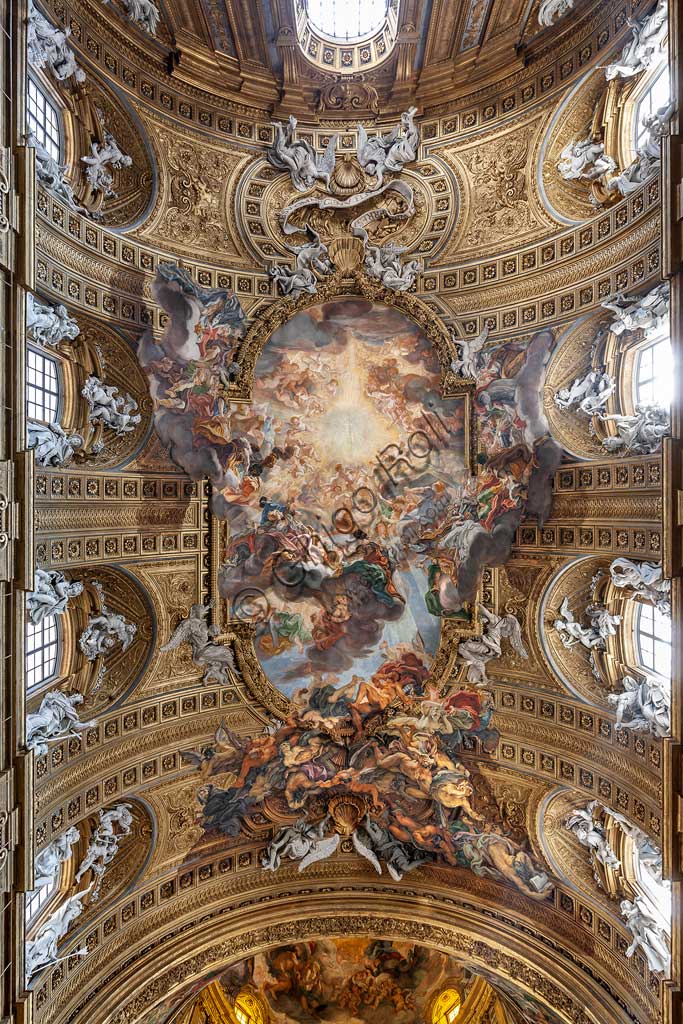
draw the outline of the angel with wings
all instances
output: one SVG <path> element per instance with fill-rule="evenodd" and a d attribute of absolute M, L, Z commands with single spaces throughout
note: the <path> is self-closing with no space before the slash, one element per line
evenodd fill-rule
<path fill-rule="evenodd" d="M 207 619 L 211 606 L 196 604 L 191 607 L 189 616 L 180 622 L 168 642 L 159 649 L 163 652 L 174 650 L 184 643 L 190 644 L 192 651 L 192 658 L 195 663 L 204 667 L 204 682 L 226 686 L 241 675 L 236 667 L 232 650 L 227 646 L 215 642 L 214 638 L 219 632 L 218 627 L 207 625 Z"/>
<path fill-rule="evenodd" d="M 414 161 L 417 157 L 420 136 L 418 127 L 414 124 L 414 118 L 418 108 L 412 107 L 401 114 L 401 122 L 386 136 L 377 135 L 370 138 L 362 124 L 358 123 L 358 137 L 357 158 L 359 163 L 368 174 L 377 178 L 377 188 L 382 187 L 384 171 L 400 173 L 404 165 Z"/>
<path fill-rule="evenodd" d="M 476 379 L 478 374 L 480 353 L 488 337 L 489 329 L 486 325 L 481 333 L 474 339 L 459 338 L 451 331 L 451 340 L 459 354 L 451 361 L 451 370 L 459 377 L 465 379 Z"/>
<path fill-rule="evenodd" d="M 329 818 L 328 815 L 316 824 L 310 824 L 302 818 L 293 825 L 281 829 L 269 845 L 262 859 L 262 866 L 267 870 L 276 871 L 284 858 L 300 862 L 298 870 L 302 872 L 310 864 L 326 859 L 337 849 L 341 838 L 336 832 L 326 838 L 325 831 Z"/>
<path fill-rule="evenodd" d="M 337 135 L 331 136 L 323 155 L 318 157 L 309 142 L 302 140 L 295 141 L 294 137 L 297 125 L 296 117 L 290 115 L 287 128 L 283 128 L 281 122 L 274 122 L 274 141 L 267 153 L 268 162 L 277 169 L 289 171 L 292 184 L 297 191 L 304 192 L 312 188 L 318 180 L 322 180 L 329 191 L 330 177 L 335 168 Z"/>
<path fill-rule="evenodd" d="M 515 653 L 521 657 L 528 658 L 528 652 L 522 640 L 522 628 L 516 617 L 511 613 L 504 616 L 499 616 L 480 605 L 480 612 L 485 622 L 483 635 L 459 642 L 457 657 L 468 665 L 467 677 L 468 681 L 477 685 L 487 684 L 486 664 L 490 659 L 500 657 L 502 652 L 502 639 L 508 639 Z"/>

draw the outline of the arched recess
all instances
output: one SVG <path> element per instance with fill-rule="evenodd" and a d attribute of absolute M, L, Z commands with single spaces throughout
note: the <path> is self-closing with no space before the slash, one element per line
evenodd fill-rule
<path fill-rule="evenodd" d="M 617 588 L 612 584 L 609 571 L 612 558 L 603 556 L 585 556 L 573 560 L 564 566 L 547 584 L 547 589 L 539 608 L 538 625 L 544 652 L 553 670 L 572 693 L 590 703 L 607 706 L 607 694 L 622 691 L 621 680 L 625 674 L 640 674 L 639 662 L 634 638 L 640 599 L 626 588 Z M 569 607 L 576 620 L 585 624 L 583 613 L 590 603 L 603 604 L 612 615 L 619 615 L 622 619 L 614 635 L 606 638 L 604 649 L 594 648 L 590 651 L 579 642 L 567 649 L 562 642 L 560 632 L 554 628 L 555 621 L 561 619 L 560 608 L 566 597 L 569 602 Z"/>
<path fill-rule="evenodd" d="M 67 433 L 78 433 L 85 439 L 85 447 L 75 453 L 75 463 L 98 469 L 122 468 L 140 454 L 152 435 L 152 406 L 145 378 L 129 342 L 108 324 L 85 317 L 80 314 L 76 317 L 80 332 L 74 340 L 62 340 L 49 354 L 59 361 L 61 375 L 61 402 L 59 421 Z M 117 386 L 120 395 L 130 394 L 137 403 L 140 420 L 131 431 L 120 435 L 102 425 L 89 423 L 89 404 L 80 392 L 89 376 L 96 376 L 106 385 Z"/>
<path fill-rule="evenodd" d="M 69 579 L 82 581 L 85 589 L 79 596 L 70 598 L 66 611 L 58 618 L 61 634 L 60 660 L 57 675 L 30 694 L 27 702 L 29 711 L 35 711 L 47 689 L 62 689 L 69 693 L 80 693 L 85 697 L 79 715 L 83 720 L 110 706 L 131 690 L 142 676 L 150 658 L 156 634 L 156 616 L 149 598 L 135 577 L 123 568 L 102 566 L 95 568 L 73 569 Z M 79 639 L 90 618 L 102 612 L 102 593 L 107 610 L 121 614 L 137 627 L 134 639 L 125 652 L 119 643 L 105 656 L 101 656 L 92 661 L 88 660 L 79 645 Z"/>

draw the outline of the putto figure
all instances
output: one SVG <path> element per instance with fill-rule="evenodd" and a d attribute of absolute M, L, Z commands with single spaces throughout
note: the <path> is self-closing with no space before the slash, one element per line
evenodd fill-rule
<path fill-rule="evenodd" d="M 63 340 L 73 341 L 80 334 L 80 330 L 75 320 L 69 316 L 65 306 L 59 304 L 54 307 L 46 303 L 42 303 L 29 292 L 26 296 L 26 324 L 27 334 L 31 341 L 37 344 L 49 347 L 55 347 Z"/>
<path fill-rule="evenodd" d="M 670 596 L 671 586 L 671 581 L 663 578 L 661 564 L 646 561 L 634 562 L 626 558 L 621 557 L 613 560 L 610 566 L 610 574 L 612 583 L 618 588 L 623 589 L 628 588 L 634 591 L 643 600 L 655 606 L 662 614 L 670 616 L 671 612 Z"/>
<path fill-rule="evenodd" d="M 90 407 L 89 418 L 90 423 L 94 425 L 101 424 L 106 428 L 110 429 L 118 436 L 132 432 L 141 420 L 141 415 L 136 412 L 138 405 L 129 393 L 120 394 L 117 387 L 110 385 L 105 385 L 97 376 L 90 376 L 86 380 L 81 392 L 82 396 L 86 399 Z"/>
<path fill-rule="evenodd" d="M 233 653 L 229 647 L 215 642 L 213 638 L 220 632 L 216 625 L 209 626 L 206 620 L 211 606 L 196 604 L 191 607 L 189 616 L 178 625 L 168 642 L 159 649 L 164 652 L 173 650 L 185 642 L 191 645 L 193 662 L 204 667 L 204 682 L 226 685 L 241 676 L 235 664 Z"/>
<path fill-rule="evenodd" d="M 318 180 L 323 181 L 329 191 L 330 177 L 335 168 L 337 135 L 332 136 L 323 155 L 318 157 L 309 142 L 302 140 L 296 141 L 294 137 L 297 125 L 297 119 L 290 115 L 287 127 L 283 128 L 281 122 L 274 122 L 274 141 L 267 153 L 267 159 L 277 170 L 289 171 L 293 187 L 298 191 L 304 192 L 310 190 Z"/>
<path fill-rule="evenodd" d="M 528 652 L 522 640 L 522 631 L 520 623 L 514 615 L 499 616 L 480 605 L 479 610 L 484 620 L 484 631 L 482 635 L 460 642 L 458 648 L 458 659 L 468 664 L 467 680 L 480 686 L 487 683 L 486 665 L 489 660 L 502 656 L 502 639 L 508 639 L 515 653 L 523 658 L 528 658 Z"/>
<path fill-rule="evenodd" d="M 81 693 L 66 694 L 55 689 L 45 695 L 37 712 L 27 714 L 26 719 L 26 748 L 34 751 L 38 757 L 47 753 L 49 743 L 70 737 L 78 738 L 80 732 L 96 725 L 96 721 L 81 722 L 76 707 L 83 703 L 84 698 Z"/>
<path fill-rule="evenodd" d="M 104 145 L 95 142 L 91 144 L 91 155 L 82 157 L 80 161 L 86 165 L 85 175 L 94 192 L 103 192 L 105 199 L 118 197 L 118 193 L 112 188 L 113 182 L 113 170 L 132 166 L 132 158 L 123 153 L 112 134 L 105 130 L 104 136 L 105 140 Z"/>
<path fill-rule="evenodd" d="M 595 800 L 589 803 L 584 809 L 576 809 L 565 819 L 565 827 L 574 834 L 581 845 L 589 849 L 591 857 L 603 866 L 615 870 L 620 866 L 620 861 L 609 844 L 604 827 L 594 819 L 594 814 L 599 802 Z"/>
<path fill-rule="evenodd" d="M 398 292 L 408 291 L 414 284 L 415 278 L 420 269 L 420 264 L 418 260 L 410 261 L 402 266 L 399 256 L 406 250 L 390 241 L 381 247 L 377 246 L 366 245 L 365 268 L 369 276 L 376 278 L 388 289 Z"/>
<path fill-rule="evenodd" d="M 92 835 L 85 855 L 75 876 L 76 882 L 80 881 L 87 872 L 91 871 L 94 876 L 94 883 L 90 897 L 93 902 L 97 900 L 106 869 L 116 855 L 122 838 L 130 834 L 133 818 L 129 804 L 122 803 L 107 811 L 99 810 L 99 824 Z M 118 832 L 114 827 L 118 825 Z"/>
<path fill-rule="evenodd" d="M 643 677 L 639 680 L 632 676 L 626 674 L 621 681 L 623 688 L 622 692 L 607 695 L 608 702 L 614 707 L 616 716 L 615 729 L 620 730 L 631 730 L 635 732 L 647 732 L 654 736 L 662 738 L 670 734 L 670 694 L 664 686 L 654 678 Z"/>
<path fill-rule="evenodd" d="M 65 81 L 72 77 L 79 83 L 85 81 L 85 74 L 76 61 L 75 55 L 67 43 L 70 33 L 70 28 L 56 28 L 30 2 L 28 18 L 27 46 L 29 63 L 36 68 L 49 67 L 54 76 L 60 81 Z"/>
<path fill-rule="evenodd" d="M 320 241 L 319 236 L 314 235 L 313 239 L 299 248 L 296 253 L 296 262 L 294 271 L 278 264 L 270 269 L 270 276 L 277 281 L 281 294 L 290 296 L 295 299 L 305 292 L 316 295 L 318 283 L 316 272 L 321 276 L 326 276 L 333 272 L 333 266 L 329 258 L 327 247 Z"/>
<path fill-rule="evenodd" d="M 627 331 L 648 330 L 658 327 L 664 318 L 668 316 L 669 309 L 670 287 L 668 282 L 662 282 L 644 296 L 628 297 L 623 292 L 618 292 L 613 296 L 602 302 L 602 307 L 615 313 L 615 318 L 609 325 L 609 330 L 618 336 Z"/>
<path fill-rule="evenodd" d="M 600 422 L 614 422 L 618 434 L 607 436 L 601 440 L 602 447 L 611 453 L 648 455 L 656 452 L 661 445 L 662 438 L 670 432 L 670 415 L 668 410 L 656 405 L 644 405 L 635 406 L 636 410 L 634 415 L 613 414 L 609 415 L 598 414 Z"/>
<path fill-rule="evenodd" d="M 605 74 L 608 81 L 618 77 L 627 78 L 632 77 L 649 68 L 661 52 L 668 30 L 668 17 L 667 0 L 660 0 L 653 13 L 640 22 L 628 18 L 628 23 L 632 31 L 632 37 L 623 49 L 619 60 L 605 67 Z"/>
<path fill-rule="evenodd" d="M 613 159 L 604 153 L 604 145 L 594 140 L 590 134 L 586 138 L 568 143 L 561 152 L 557 168 L 564 181 L 579 180 L 591 182 L 616 169 L 616 165 Z"/>
<path fill-rule="evenodd" d="M 101 612 L 95 616 L 91 616 L 79 639 L 79 646 L 88 661 L 93 661 L 98 657 L 108 655 L 114 647 L 120 643 L 123 652 L 129 648 L 137 633 L 137 625 L 127 622 L 122 614 L 110 611 L 103 603 Z"/>
<path fill-rule="evenodd" d="M 67 434 L 60 424 L 56 423 L 49 424 L 30 420 L 27 425 L 27 447 L 34 451 L 35 462 L 42 467 L 61 467 L 69 465 L 77 452 L 84 448 L 84 438 L 78 433 Z"/>
<path fill-rule="evenodd" d="M 25 953 L 25 970 L 27 982 L 36 972 L 48 966 L 52 966 L 61 959 L 58 954 L 58 943 L 64 938 L 73 922 L 83 911 L 83 901 L 88 894 L 88 889 L 67 899 L 39 930 L 34 938 L 26 942 Z M 87 954 L 87 947 L 82 947 L 74 952 L 70 952 L 67 956 L 83 956 Z"/>
<path fill-rule="evenodd" d="M 475 338 L 459 338 L 451 330 L 451 341 L 457 349 L 458 354 L 451 362 L 451 369 L 459 378 L 476 380 L 479 369 L 480 353 L 488 338 L 489 329 L 486 325 L 481 333 Z"/>
<path fill-rule="evenodd" d="M 620 906 L 623 919 L 632 937 L 632 941 L 625 952 L 626 958 L 631 958 L 637 948 L 642 949 L 650 969 L 666 976 L 669 974 L 671 958 L 668 943 L 668 938 L 663 928 L 651 914 L 646 904 L 641 897 L 636 897 L 634 901 L 622 900 Z"/>
<path fill-rule="evenodd" d="M 383 176 L 386 171 L 400 173 L 405 165 L 416 160 L 420 139 L 419 128 L 415 125 L 414 118 L 418 108 L 412 107 L 407 111 L 402 113 L 400 123 L 386 136 L 368 136 L 363 124 L 358 124 L 358 135 L 357 158 L 359 163 L 368 174 L 377 178 L 377 188 L 383 184 Z"/>
<path fill-rule="evenodd" d="M 611 375 L 599 370 L 589 370 L 583 378 L 576 378 L 572 385 L 560 389 L 554 394 L 553 399 L 557 407 L 563 410 L 572 410 L 591 416 L 603 410 L 609 399 L 616 390 L 616 381 Z"/>
<path fill-rule="evenodd" d="M 80 835 L 79 830 L 74 827 L 70 827 L 36 856 L 34 863 L 34 880 L 35 890 L 54 884 L 61 870 L 62 864 L 71 858 L 73 845 L 79 841 Z"/>
<path fill-rule="evenodd" d="M 36 567 L 35 576 L 34 591 L 27 594 L 26 604 L 30 620 L 34 625 L 42 622 L 46 617 L 64 613 L 67 607 L 69 598 L 77 596 L 83 592 L 84 586 L 81 581 L 67 581 L 63 574 L 57 570 L 46 570 Z"/>
<path fill-rule="evenodd" d="M 616 627 L 620 625 L 622 616 L 610 614 L 604 605 L 594 603 L 587 606 L 585 613 L 589 621 L 589 625 L 585 626 L 576 620 L 569 606 L 569 598 L 565 597 L 560 608 L 560 618 L 556 619 L 553 625 L 555 630 L 560 634 L 561 641 L 566 648 L 571 648 L 578 643 L 590 650 L 596 648 L 601 650 L 605 649 L 607 637 L 616 635 Z"/>

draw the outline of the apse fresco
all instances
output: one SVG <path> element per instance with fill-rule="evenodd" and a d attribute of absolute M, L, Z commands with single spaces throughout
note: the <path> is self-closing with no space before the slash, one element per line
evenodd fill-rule
<path fill-rule="evenodd" d="M 263 1019 L 289 1024 L 446 1024 L 439 1014 L 455 1004 L 462 1019 L 480 1019 L 488 1007 L 496 1007 L 495 1019 L 504 1024 L 559 1024 L 560 1020 L 512 983 L 483 970 L 475 973 L 445 953 L 412 943 L 362 937 L 349 937 L 304 941 L 268 950 L 202 980 L 201 988 L 211 983 L 220 985 L 229 1003 L 240 1000 L 240 993 L 248 993 L 251 1006 L 255 996 L 264 1010 Z M 178 995 L 161 1005 L 145 1019 L 145 1024 L 165 1024 L 176 1017 Z M 195 985 L 180 996 L 184 1007 L 196 996 L 200 986 Z"/>
<path fill-rule="evenodd" d="M 317 860 L 344 834 L 375 867 L 397 876 L 432 861 L 507 883 L 535 899 L 548 899 L 553 884 L 531 853 L 526 835 L 505 820 L 480 769 L 498 742 L 490 691 L 470 684 L 429 680 L 443 619 L 467 618 L 483 564 L 501 564 L 509 554 L 514 532 L 524 513 L 544 517 L 550 502 L 549 478 L 559 458 L 540 407 L 540 391 L 553 335 L 543 331 L 526 341 L 489 346 L 473 403 L 480 454 L 474 475 L 465 470 L 465 399 L 441 397 L 438 359 L 422 333 L 396 309 L 347 295 L 293 315 L 269 340 L 256 366 L 253 401 L 227 405 L 221 395 L 223 383 L 238 371 L 241 313 L 229 292 L 201 290 L 177 267 L 165 267 L 157 284 L 157 294 L 171 318 L 159 347 L 143 339 L 140 356 L 150 377 L 158 431 L 180 465 L 194 476 L 208 475 L 214 486 L 212 511 L 230 524 L 218 584 L 234 618 L 250 616 L 255 625 L 255 649 L 268 678 L 291 700 L 286 718 L 264 734 L 245 739 L 221 728 L 203 753 L 185 752 L 185 760 L 201 770 L 197 812 L 207 841 L 233 842 L 268 823 L 286 830 L 271 869 L 306 846 Z"/>

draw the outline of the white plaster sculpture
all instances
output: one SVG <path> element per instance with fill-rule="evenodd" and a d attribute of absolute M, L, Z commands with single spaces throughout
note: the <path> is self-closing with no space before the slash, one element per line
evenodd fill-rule
<path fill-rule="evenodd" d="M 54 884 L 61 870 L 62 864 L 72 857 L 72 847 L 80 838 L 79 830 L 74 827 L 70 827 L 36 856 L 34 863 L 34 882 L 35 890 Z"/>
<path fill-rule="evenodd" d="M 26 602 L 29 619 L 34 624 L 38 624 L 49 616 L 65 613 L 69 598 L 77 596 L 83 592 L 84 586 L 80 581 L 67 581 L 62 572 L 55 570 L 46 570 L 36 567 L 35 576 L 34 591 L 27 594 Z"/>
<path fill-rule="evenodd" d="M 276 280 L 281 294 L 290 296 L 295 300 L 303 293 L 316 294 L 318 281 L 315 271 L 322 276 L 326 276 L 332 273 L 333 266 L 328 256 L 327 248 L 316 235 L 314 240 L 300 247 L 296 254 L 296 263 L 294 271 L 285 266 L 275 265 L 269 272 L 271 277 Z"/>
<path fill-rule="evenodd" d="M 635 732 L 647 732 L 656 737 L 662 738 L 670 734 L 670 694 L 663 684 L 655 679 L 645 677 L 638 679 L 626 674 L 621 681 L 623 692 L 607 695 L 608 703 L 614 707 L 616 717 L 615 726 L 617 730 L 631 730 Z"/>
<path fill-rule="evenodd" d="M 671 586 L 671 580 L 663 579 L 661 563 L 655 563 L 646 561 L 634 562 L 622 556 L 613 560 L 610 566 L 610 574 L 612 583 L 619 589 L 629 588 L 639 595 L 641 599 L 655 606 L 662 614 L 671 616 L 670 596 Z"/>
<path fill-rule="evenodd" d="M 467 677 L 468 681 L 480 685 L 487 683 L 486 665 L 489 660 L 502 656 L 502 639 L 508 639 L 515 653 L 524 658 L 528 658 L 528 653 L 523 643 L 521 625 L 512 613 L 500 617 L 480 604 L 479 611 L 484 621 L 484 631 L 482 635 L 460 642 L 457 653 L 458 659 L 468 664 Z"/>
<path fill-rule="evenodd" d="M 656 110 L 653 114 L 644 116 L 641 122 L 643 126 L 648 129 L 648 133 L 638 150 L 639 154 L 645 155 L 654 161 L 659 161 L 661 157 L 661 151 L 662 139 L 668 134 L 670 121 L 675 111 L 675 105 L 672 101 Z"/>
<path fill-rule="evenodd" d="M 132 158 L 122 152 L 115 139 L 109 132 L 104 131 L 105 144 L 91 143 L 91 155 L 82 157 L 80 161 L 86 165 L 85 175 L 94 192 L 102 191 L 105 198 L 118 198 L 118 193 L 112 188 L 113 180 L 113 170 L 132 166 Z"/>
<path fill-rule="evenodd" d="M 661 54 L 668 29 L 668 0 L 659 0 L 656 9 L 641 22 L 629 18 L 628 23 L 632 31 L 632 37 L 623 49 L 619 59 L 605 68 L 605 74 L 608 81 L 618 77 L 627 78 L 632 77 L 649 68 Z"/>
<path fill-rule="evenodd" d="M 623 292 L 618 292 L 613 296 L 602 302 L 602 307 L 611 311 L 615 314 L 615 318 L 609 325 L 609 330 L 618 336 L 626 331 L 649 330 L 659 326 L 664 318 L 668 317 L 670 292 L 669 282 L 665 281 L 658 285 L 645 295 L 632 298 L 626 297 Z"/>
<path fill-rule="evenodd" d="M 81 722 L 76 708 L 85 700 L 80 693 L 67 694 L 55 689 L 45 695 L 37 712 L 27 714 L 26 719 L 26 747 L 30 750 L 34 750 L 37 756 L 47 754 L 48 744 L 65 738 L 78 737 L 80 732 L 96 725 L 94 720 Z"/>
<path fill-rule="evenodd" d="M 387 288 L 393 291 L 400 292 L 406 291 L 411 288 L 420 269 L 420 264 L 418 260 L 412 260 L 402 266 L 399 256 L 406 250 L 390 241 L 381 247 L 377 246 L 366 245 L 365 268 L 369 276 L 376 278 Z"/>
<path fill-rule="evenodd" d="M 128 20 L 138 25 L 145 31 L 154 36 L 160 19 L 160 13 L 158 7 L 150 0 L 124 0 L 126 7 Z M 105 4 L 110 0 L 103 0 Z"/>
<path fill-rule="evenodd" d="M 415 125 L 414 118 L 418 108 L 413 107 L 402 113 L 400 123 L 386 136 L 369 136 L 361 123 L 357 124 L 358 132 L 357 159 L 359 163 L 368 174 L 377 178 L 377 187 L 381 187 L 385 171 L 400 173 L 405 165 L 416 160 L 420 139 L 419 128 Z"/>
<path fill-rule="evenodd" d="M 97 658 L 109 654 L 114 647 L 120 643 L 122 651 L 127 651 L 137 634 L 137 625 L 128 622 L 122 614 L 110 611 L 103 602 L 101 610 L 98 614 L 90 617 L 86 626 L 79 638 L 79 646 L 88 661 L 93 661 Z"/>
<path fill-rule="evenodd" d="M 572 410 L 591 416 L 604 409 L 607 402 L 616 389 L 616 380 L 606 372 L 590 369 L 583 378 L 576 378 L 572 385 L 559 389 L 553 396 L 556 406 L 563 410 Z"/>
<path fill-rule="evenodd" d="M 487 325 L 477 337 L 471 339 L 458 337 L 451 330 L 451 341 L 457 348 L 457 355 L 451 362 L 451 369 L 460 378 L 476 380 L 479 368 L 480 354 L 482 349 L 488 338 L 489 329 Z"/>
<path fill-rule="evenodd" d="M 587 606 L 585 613 L 589 621 L 589 625 L 583 625 L 576 620 L 569 606 L 569 598 L 565 597 L 560 607 L 560 617 L 554 621 L 553 628 L 560 633 L 561 641 L 566 648 L 571 648 L 578 643 L 590 650 L 594 648 L 605 649 L 606 637 L 616 635 L 616 626 L 620 625 L 622 616 L 610 614 L 604 606 L 599 604 L 591 604 Z"/>
<path fill-rule="evenodd" d="M 641 829 L 633 824 L 620 813 L 610 810 L 609 814 L 619 824 L 621 829 L 632 841 L 636 856 L 641 866 L 658 882 L 662 882 L 662 850 L 654 844 L 648 835 Z"/>
<path fill-rule="evenodd" d="M 541 26 L 545 27 L 549 27 L 556 21 L 567 15 L 574 8 L 574 0 L 542 0 L 538 13 L 538 21 Z"/>
<path fill-rule="evenodd" d="M 407 873 L 423 864 L 427 858 L 419 856 L 414 848 L 410 848 L 392 836 L 388 830 L 367 815 L 362 830 L 358 830 L 363 836 L 365 846 L 372 849 L 379 859 L 384 862 L 391 877 L 398 881 Z"/>
<path fill-rule="evenodd" d="M 618 433 L 601 439 L 602 448 L 611 453 L 645 455 L 654 453 L 659 449 L 663 437 L 670 432 L 670 415 L 668 410 L 656 405 L 636 405 L 635 415 L 610 414 L 612 415 L 597 414 L 601 422 L 614 422 Z"/>
<path fill-rule="evenodd" d="M 80 334 L 80 330 L 75 320 L 69 316 L 65 306 L 59 304 L 54 307 L 46 303 L 42 303 L 29 292 L 26 296 L 26 328 L 29 339 L 37 344 L 50 347 L 54 347 L 64 340 L 72 341 Z"/>
<path fill-rule="evenodd" d="M 281 122 L 274 122 L 274 141 L 267 153 L 267 159 L 275 169 L 289 171 L 293 188 L 302 192 L 310 190 L 318 180 L 322 180 L 329 191 L 330 177 L 335 168 L 337 135 L 332 136 L 323 155 L 317 156 L 311 145 L 303 140 L 296 141 L 294 137 L 297 125 L 297 119 L 290 115 L 287 127 L 283 128 Z"/>
<path fill-rule="evenodd" d="M 88 894 L 88 889 L 67 899 L 44 924 L 33 939 L 26 942 L 25 953 L 25 971 L 27 982 L 38 971 L 54 964 L 65 958 L 58 955 L 58 944 L 66 935 L 71 925 L 83 912 L 83 901 Z M 71 956 L 83 956 L 87 954 L 87 947 L 82 947 L 67 955 Z"/>
<path fill-rule="evenodd" d="M 291 826 L 281 829 L 269 845 L 262 859 L 262 866 L 267 870 L 276 871 L 284 858 L 300 862 L 298 871 L 302 872 L 310 864 L 326 859 L 337 849 L 341 836 L 335 832 L 326 839 L 325 832 L 329 817 L 326 817 L 316 824 L 309 824 L 303 818 Z"/>
<path fill-rule="evenodd" d="M 58 28 L 53 26 L 35 7 L 31 1 L 29 5 L 27 40 L 27 52 L 29 63 L 36 68 L 48 67 L 59 81 L 65 81 L 72 77 L 79 83 L 85 81 L 85 74 L 76 61 L 75 55 L 67 43 L 70 33 L 70 28 Z"/>
<path fill-rule="evenodd" d="M 661 925 L 657 922 L 648 909 L 647 905 L 641 897 L 636 897 L 634 901 L 622 900 L 620 904 L 621 912 L 627 928 L 631 935 L 632 941 L 625 953 L 627 958 L 631 958 L 637 948 L 642 949 L 650 969 L 668 976 L 670 968 L 670 955 L 667 935 Z"/>
<path fill-rule="evenodd" d="M 107 811 L 99 810 L 99 824 L 92 835 L 85 855 L 74 878 L 79 882 L 88 871 L 92 871 L 94 878 L 91 895 L 92 902 L 98 899 L 103 878 L 107 868 L 116 855 L 122 838 L 130 834 L 133 820 L 129 804 L 122 803 Z M 114 827 L 118 825 L 118 832 Z"/>
<path fill-rule="evenodd" d="M 35 149 L 36 174 L 38 182 L 42 187 L 51 192 L 54 196 L 63 201 L 73 210 L 84 214 L 88 212 L 76 202 L 72 187 L 66 180 L 64 176 L 68 169 L 66 165 L 60 165 L 56 159 L 51 156 L 33 133 L 29 132 L 26 137 L 28 145 Z"/>
<path fill-rule="evenodd" d="M 608 192 L 617 192 L 624 197 L 639 189 L 653 174 L 659 170 L 659 163 L 643 158 L 639 155 L 629 166 L 607 181 L 606 185 Z"/>
<path fill-rule="evenodd" d="M 581 845 L 589 849 L 591 857 L 607 868 L 615 870 L 620 866 L 620 861 L 609 844 L 604 827 L 598 822 L 594 820 L 594 813 L 599 801 L 593 800 L 583 809 L 575 809 L 565 820 L 565 827 L 574 834 Z"/>
<path fill-rule="evenodd" d="M 59 423 L 50 424 L 34 421 L 28 421 L 27 428 L 27 447 L 34 451 L 35 460 L 38 465 L 45 467 L 61 467 L 69 465 L 74 458 L 75 452 L 84 448 L 84 438 L 78 433 L 67 434 Z"/>
<path fill-rule="evenodd" d="M 86 380 L 81 392 L 82 396 L 86 399 L 90 407 L 89 416 L 90 423 L 94 425 L 101 424 L 106 428 L 110 429 L 118 436 L 131 432 L 141 420 L 141 415 L 136 412 L 138 405 L 129 393 L 120 394 L 117 387 L 110 385 L 105 385 L 97 376 L 90 376 Z"/>
<path fill-rule="evenodd" d="M 209 626 L 206 620 L 211 606 L 196 604 L 191 607 L 189 616 L 178 625 L 168 642 L 159 649 L 164 652 L 173 650 L 185 642 L 191 645 L 193 662 L 204 667 L 204 682 L 222 685 L 230 684 L 234 677 L 239 678 L 240 674 L 235 664 L 233 653 L 229 647 L 215 642 L 213 638 L 221 631 L 216 625 Z"/>
<path fill-rule="evenodd" d="M 561 152 L 557 168 L 562 178 L 568 181 L 574 180 L 593 181 L 616 169 L 616 165 L 613 159 L 604 153 L 604 144 L 593 140 L 590 134 L 584 139 L 568 143 Z"/>

